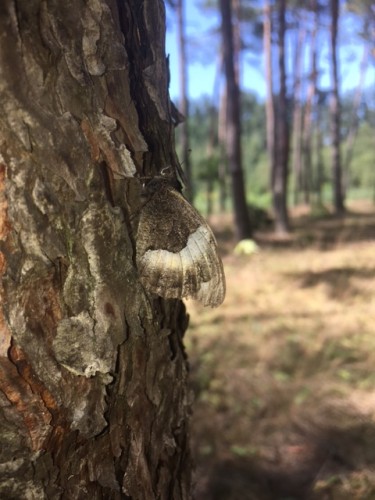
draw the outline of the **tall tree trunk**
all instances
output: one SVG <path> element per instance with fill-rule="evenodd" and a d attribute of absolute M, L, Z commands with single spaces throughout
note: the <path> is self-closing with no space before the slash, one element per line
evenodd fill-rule
<path fill-rule="evenodd" d="M 236 235 L 239 240 L 251 237 L 252 233 L 246 200 L 244 176 L 242 165 L 241 140 L 241 119 L 239 102 L 240 98 L 239 88 L 235 76 L 233 56 L 234 51 L 232 17 L 231 0 L 220 0 L 220 7 L 222 22 L 221 26 L 224 54 L 224 64 L 226 80 L 227 110 L 226 145 L 226 153 L 232 180 L 232 188 L 235 217 L 236 231 Z"/>
<path fill-rule="evenodd" d="M 332 159 L 333 181 L 334 205 L 335 212 L 339 214 L 344 211 L 344 202 L 342 180 L 342 170 L 340 152 L 340 145 L 341 141 L 340 137 L 341 115 L 339 92 L 338 60 L 337 53 L 337 41 L 339 14 L 339 0 L 330 0 L 331 18 L 331 28 L 330 32 L 331 48 L 331 60 L 332 82 L 333 87 L 332 91 L 331 110 L 332 144 Z"/>
<path fill-rule="evenodd" d="M 302 102 L 303 98 L 302 93 L 302 67 L 304 44 L 306 33 L 303 20 L 302 21 L 298 20 L 299 22 L 294 66 L 295 70 L 294 74 L 293 97 L 294 95 L 293 108 L 293 115 L 292 136 L 293 140 L 292 161 L 292 166 L 294 174 L 294 204 L 298 204 L 300 199 L 301 186 L 303 185 L 302 158 L 302 140 L 303 134 L 302 125 L 303 121 L 302 110 Z"/>
<path fill-rule="evenodd" d="M 206 182 L 206 211 L 207 217 L 213 214 L 213 192 L 214 190 L 213 179 L 208 179 Z"/>
<path fill-rule="evenodd" d="M 232 0 L 233 18 L 233 47 L 234 49 L 233 53 L 234 69 L 235 77 L 238 87 L 241 88 L 241 65 L 240 61 L 241 47 L 241 40 L 240 17 L 240 8 L 241 10 L 240 0 Z"/>
<path fill-rule="evenodd" d="M 33 0 L 1 0 L 0 7 L 0 245 L 0 464 L 0 499 L 112 499 L 129 498 L 145 500 L 173 498 L 180 500 L 190 498 L 190 460 L 187 436 L 189 404 L 186 361 L 181 338 L 188 322 L 183 304 L 177 300 L 153 299 L 141 286 L 134 262 L 134 222 L 140 209 L 140 183 L 134 175 L 151 176 L 167 166 L 177 166 L 170 115 L 164 47 L 165 14 L 162 0 L 105 0 L 70 3 Z"/>
<path fill-rule="evenodd" d="M 275 168 L 275 142 L 276 138 L 275 115 L 275 111 L 273 89 L 272 49 L 272 22 L 271 7 L 268 0 L 264 0 L 263 19 L 263 42 L 265 61 L 266 89 L 267 98 L 266 99 L 266 120 L 267 152 L 269 161 L 269 165 L 271 182 L 271 190 L 273 189 Z"/>
<path fill-rule="evenodd" d="M 217 179 L 218 175 L 218 170 L 215 172 L 213 172 L 212 161 L 215 155 L 215 150 L 218 146 L 217 123 L 217 110 L 215 106 L 211 106 L 209 110 L 209 133 L 206 151 L 207 166 L 206 177 L 206 212 L 207 216 L 212 215 L 213 211 L 213 203 L 214 183 Z"/>
<path fill-rule="evenodd" d="M 225 212 L 227 203 L 228 194 L 227 186 L 228 182 L 227 177 L 227 170 L 225 150 L 226 124 L 226 114 L 227 110 L 226 99 L 226 89 L 221 89 L 221 83 L 223 71 L 223 53 L 220 49 L 216 66 L 216 71 L 212 96 L 212 102 L 219 103 L 218 108 L 213 107 L 211 117 L 212 116 L 210 134 L 210 138 L 215 137 L 215 143 L 211 145 L 218 147 L 219 153 L 218 175 L 219 193 L 219 209 L 221 213 Z M 217 126 L 217 131 L 213 130 L 215 125 Z"/>
<path fill-rule="evenodd" d="M 345 192 L 349 189 L 350 181 L 350 166 L 353 154 L 354 145 L 358 130 L 359 121 L 358 118 L 358 112 L 361 101 L 366 72 L 369 53 L 369 45 L 364 45 L 363 52 L 360 68 L 359 82 L 354 96 L 353 103 L 352 114 L 349 129 L 346 152 L 343 171 Z"/>
<path fill-rule="evenodd" d="M 316 132 L 315 136 L 316 140 L 316 144 L 315 148 L 316 152 L 316 165 L 315 188 L 317 205 L 322 207 L 323 203 L 323 192 L 322 194 L 324 180 L 323 177 L 324 163 L 322 154 L 324 145 L 323 142 L 323 138 L 321 122 L 321 108 L 318 104 L 316 112 Z"/>
<path fill-rule="evenodd" d="M 286 87 L 285 50 L 285 39 L 286 23 L 285 19 L 286 11 L 286 0 L 280 0 L 278 4 L 279 31 L 278 36 L 278 54 L 279 76 L 280 81 L 279 90 L 276 126 L 277 130 L 276 155 L 275 159 L 272 191 L 273 197 L 273 204 L 275 219 L 275 229 L 277 233 L 282 234 L 290 231 L 287 204 L 288 165 L 289 149 L 289 132 Z"/>
<path fill-rule="evenodd" d="M 180 126 L 181 127 L 180 134 L 182 155 L 183 167 L 186 177 L 186 195 L 188 199 L 193 200 L 194 198 L 194 189 L 192 175 L 190 156 L 189 122 L 189 110 L 188 87 L 188 70 L 185 28 L 185 4 L 184 0 L 177 0 L 178 31 L 179 41 L 179 70 L 180 92 L 180 102 L 179 107 L 184 119 Z"/>
<path fill-rule="evenodd" d="M 218 119 L 218 136 L 220 157 L 219 160 L 219 191 L 220 189 L 219 198 L 219 204 L 221 212 L 225 211 L 227 205 L 228 191 L 227 185 L 228 183 L 227 179 L 228 175 L 227 170 L 227 165 L 225 149 L 226 135 L 227 111 L 227 101 L 226 88 L 224 88 L 220 94 L 219 112 Z"/>
<path fill-rule="evenodd" d="M 319 10 L 317 0 L 311 0 L 311 7 L 314 14 L 314 22 L 311 34 L 310 50 L 311 70 L 310 68 L 309 86 L 308 86 L 306 103 L 303 130 L 303 163 L 306 181 L 305 186 L 305 199 L 308 203 L 310 189 L 312 185 L 312 148 L 311 144 L 312 140 L 313 120 L 313 106 L 316 93 L 317 79 L 317 52 L 316 43 L 319 24 Z"/>

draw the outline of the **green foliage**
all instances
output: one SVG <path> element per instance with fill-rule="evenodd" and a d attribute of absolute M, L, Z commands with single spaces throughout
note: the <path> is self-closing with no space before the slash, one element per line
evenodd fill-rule
<path fill-rule="evenodd" d="M 197 177 L 199 180 L 212 181 L 217 179 L 219 160 L 219 156 L 217 152 L 216 152 L 202 158 L 197 164 L 198 170 Z"/>
<path fill-rule="evenodd" d="M 189 121 L 192 166 L 194 182 L 197 192 L 195 203 L 205 212 L 208 183 L 213 190 L 211 197 L 214 209 L 218 209 L 219 192 L 218 173 L 221 162 L 225 162 L 222 148 L 217 137 L 218 123 L 218 110 L 207 97 L 191 102 L 191 113 Z M 243 167 L 246 181 L 247 198 L 249 205 L 258 208 L 267 209 L 271 207 L 270 179 L 269 164 L 266 148 L 265 106 L 255 94 L 243 94 L 241 99 Z M 348 198 L 371 197 L 375 183 L 375 153 L 373 145 L 374 129 L 374 111 L 363 104 L 359 111 L 360 125 L 355 139 L 349 176 L 349 187 Z M 317 134 L 316 123 L 312 138 L 312 149 L 313 191 L 315 193 L 318 163 L 321 162 L 322 200 L 323 204 L 332 202 L 332 173 L 331 169 L 332 157 L 330 141 L 330 122 L 328 100 L 326 93 L 319 100 L 320 112 L 319 129 L 323 140 L 321 151 L 317 154 Z M 343 96 L 342 105 L 342 145 L 341 150 L 343 166 L 348 152 L 349 133 L 352 113 L 353 93 Z M 318 202 L 315 196 L 312 197 L 314 211 L 320 212 L 321 208 L 314 206 Z M 290 188 L 294 185 L 293 175 L 291 171 Z M 231 208 L 231 202 L 228 198 L 227 208 Z"/>
<path fill-rule="evenodd" d="M 296 97 L 301 100 L 302 114 L 306 111 L 307 90 L 310 79 L 310 44 L 316 19 L 318 51 L 317 57 L 318 83 L 312 109 L 311 150 L 311 209 L 320 213 L 323 205 L 332 203 L 332 183 L 331 119 L 330 114 L 331 88 L 321 81 L 330 71 L 326 51 L 319 46 L 328 42 L 331 18 L 329 2 L 303 2 L 292 0 L 287 3 L 287 45 L 286 52 L 288 75 L 289 107 L 286 119 L 291 118 L 293 101 Z M 357 90 L 354 76 L 352 90 L 340 95 L 341 123 L 341 157 L 347 198 L 362 196 L 373 197 L 375 186 L 375 156 L 373 142 L 375 119 L 372 88 L 363 88 L 360 106 L 353 117 Z M 190 103 L 189 127 L 193 181 L 197 192 L 195 204 L 206 206 L 210 198 L 215 211 L 219 206 L 220 195 L 219 172 L 225 163 L 224 146 L 218 142 L 218 109 L 223 80 L 218 72 L 213 91 L 214 98 L 202 97 Z M 246 184 L 247 202 L 251 206 L 269 209 L 271 205 L 269 158 L 266 149 L 265 104 L 257 95 L 248 92 L 241 95 L 242 133 L 241 139 L 243 156 L 242 162 Z M 340 14 L 339 65 L 342 79 L 347 69 L 345 65 L 354 54 L 354 50 L 369 48 L 369 60 L 373 58 L 371 38 L 373 0 L 344 0 Z M 240 53 L 239 62 L 242 86 L 248 67 L 260 68 L 263 51 L 263 3 L 259 0 L 241 0 L 233 10 L 235 31 L 240 37 Z M 212 65 L 216 59 L 220 71 L 217 55 L 220 47 L 220 28 L 219 2 L 215 0 L 191 0 L 202 16 L 195 29 L 189 29 L 189 61 Z M 292 95 L 296 68 L 294 63 L 295 51 L 294 43 L 300 28 L 306 31 L 304 68 L 300 76 L 303 92 L 300 97 Z M 278 22 L 276 3 L 270 2 L 273 18 L 272 46 L 276 47 Z M 350 136 L 357 120 L 359 125 L 351 156 L 350 169 L 346 171 L 346 161 L 351 143 Z M 291 195 L 295 185 L 293 165 L 290 164 L 289 190 Z M 227 171 L 227 208 L 231 207 L 230 173 Z M 260 70 L 259 79 L 264 82 L 264 75 Z M 321 140 L 320 152 L 317 145 L 319 136 Z M 320 14 L 315 19 L 315 9 Z M 174 5 L 174 1 L 168 0 L 168 4 Z M 278 94 L 277 84 L 273 91 Z M 289 141 L 292 149 L 294 141 Z M 177 128 L 177 146 L 179 141 Z M 274 56 L 275 68 L 277 62 Z"/>
<path fill-rule="evenodd" d="M 360 127 L 354 144 L 352 160 L 350 166 L 350 174 L 351 186 L 355 188 L 369 186 L 373 186 L 375 183 L 375 159 L 374 136 L 374 129 L 367 123 L 363 123 Z M 347 144 L 345 144 L 343 149 L 345 154 L 347 153 Z"/>

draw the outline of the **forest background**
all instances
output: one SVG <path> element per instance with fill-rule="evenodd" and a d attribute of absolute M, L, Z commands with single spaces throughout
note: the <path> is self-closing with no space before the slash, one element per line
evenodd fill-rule
<path fill-rule="evenodd" d="M 375 275 L 374 256 L 375 224 L 372 134 L 374 111 L 368 79 L 373 52 L 374 12 L 372 2 L 308 1 L 301 4 L 287 0 L 256 2 L 229 0 L 200 4 L 211 25 L 194 39 L 186 36 L 185 14 L 193 4 L 170 0 L 169 22 L 178 25 L 180 88 L 175 107 L 166 92 L 175 72 L 165 55 L 165 0 L 90 1 L 77 3 L 18 0 L 1 0 L 0 5 L 0 278 L 0 498 L 162 498 L 208 500 L 375 499 Z M 168 175 L 174 186 L 185 171 L 185 195 L 205 213 L 215 233 L 225 269 L 227 292 L 221 307 L 211 309 L 190 301 L 154 297 L 140 264 L 145 237 L 152 248 L 169 247 L 162 236 L 169 227 L 172 207 L 186 236 L 191 220 L 184 212 L 185 202 L 167 188 L 153 192 L 158 183 L 151 183 L 145 201 L 140 180 Z M 195 54 L 204 55 L 207 69 L 217 60 L 217 77 L 211 99 L 191 100 L 188 66 Z M 353 93 L 350 97 L 345 82 L 345 26 L 349 26 L 356 58 Z M 249 74 L 265 94 L 244 92 L 249 67 L 260 68 Z M 169 297 L 169 280 L 158 292 Z M 172 265 L 170 276 L 173 290 L 176 273 Z M 191 492 L 192 461 L 196 464 Z M 175 127 L 180 163 L 175 151 Z M 149 213 L 156 228 L 147 225 Z M 171 198 L 181 201 L 170 207 Z"/>
<path fill-rule="evenodd" d="M 248 1 L 244 0 L 194 1 L 167 1 L 167 52 L 170 58 L 170 96 L 187 119 L 177 127 L 176 140 L 182 166 L 188 179 L 185 193 L 208 218 L 217 235 L 227 277 L 227 298 L 219 310 L 209 311 L 189 302 L 190 325 L 186 340 L 195 399 L 192 421 L 192 440 L 195 463 L 194 492 L 197 500 L 371 499 L 375 498 L 375 455 L 372 448 L 375 438 L 375 340 L 375 270 L 373 265 L 375 229 L 375 135 L 374 6 L 372 1 Z M 244 204 L 239 207 L 232 184 L 238 181 L 238 169 L 242 170 Z M 240 152 L 234 155 L 229 130 L 241 130 Z M 232 52 L 221 50 L 227 45 L 225 24 L 232 26 Z M 240 106 L 237 118 L 228 102 L 238 90 Z M 254 238 L 257 243 L 236 246 L 238 239 Z M 244 207 L 249 221 L 233 215 Z M 228 56 L 232 61 L 232 73 L 228 83 Z"/>
<path fill-rule="evenodd" d="M 289 154 L 288 159 L 288 205 L 304 202 L 310 203 L 319 211 L 323 204 L 333 202 L 332 129 L 332 15 L 330 2 L 287 2 L 285 6 L 285 44 L 284 56 Z M 229 173 L 225 170 L 222 145 L 225 132 L 225 77 L 222 59 L 219 6 L 213 1 L 189 2 L 183 7 L 183 38 L 185 55 L 181 60 L 181 34 L 177 21 L 179 9 L 167 2 L 167 51 L 169 55 L 171 76 L 170 91 L 172 98 L 183 112 L 188 109 L 188 155 L 183 150 L 182 127 L 177 128 L 177 141 L 183 166 L 188 158 L 195 189 L 195 204 L 206 213 L 231 208 L 231 201 L 228 190 L 220 195 L 220 184 Z M 342 188 L 346 199 L 373 198 L 375 190 L 375 150 L 374 146 L 375 82 L 374 55 L 371 41 L 374 35 L 374 9 L 370 2 L 340 2 L 336 48 L 338 57 L 338 92 L 340 104 L 340 155 Z M 270 162 L 267 152 L 267 99 L 266 66 L 267 58 L 263 27 L 265 2 L 249 1 L 235 1 L 233 5 L 232 19 L 235 44 L 234 62 L 241 92 L 242 162 L 246 184 L 246 197 L 248 202 L 256 206 L 269 209 L 272 205 Z M 272 96 L 276 108 L 280 93 L 279 44 L 279 2 L 270 5 L 272 29 L 270 33 L 272 70 Z M 184 92 L 188 101 L 188 108 L 183 104 Z"/>

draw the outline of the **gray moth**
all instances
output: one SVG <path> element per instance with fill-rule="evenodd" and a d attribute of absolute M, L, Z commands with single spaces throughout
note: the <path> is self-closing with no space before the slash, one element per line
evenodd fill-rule
<path fill-rule="evenodd" d="M 190 297 L 201 302 L 206 306 L 216 307 L 223 302 L 225 295 L 225 278 L 222 262 L 218 252 L 216 240 L 208 224 L 190 203 L 175 189 L 171 185 L 167 179 L 155 178 L 145 186 L 145 202 L 141 209 L 136 241 L 136 261 L 141 283 L 150 292 L 165 298 L 181 298 Z"/>

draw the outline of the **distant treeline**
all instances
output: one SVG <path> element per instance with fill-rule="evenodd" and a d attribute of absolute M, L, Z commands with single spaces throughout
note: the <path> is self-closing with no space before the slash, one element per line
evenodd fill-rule
<path fill-rule="evenodd" d="M 199 208 L 207 213 L 231 208 L 230 190 L 219 187 L 229 183 L 229 174 L 226 170 L 222 147 L 218 138 L 219 124 L 219 108 L 211 103 L 209 96 L 190 102 L 189 130 L 190 140 L 190 154 L 193 181 L 196 192 L 195 201 Z M 341 122 L 342 156 L 347 163 L 344 172 L 344 186 L 348 198 L 354 197 L 373 198 L 375 193 L 375 149 L 374 145 L 375 109 L 371 108 L 371 89 L 364 93 L 355 117 L 358 122 L 358 129 L 354 141 L 351 137 L 352 132 L 354 91 L 348 92 L 341 98 L 342 118 Z M 242 134 L 241 141 L 244 158 L 243 165 L 245 174 L 247 199 L 249 203 L 264 208 L 271 208 L 271 197 L 269 177 L 269 167 L 266 146 L 266 125 L 265 104 L 255 94 L 243 93 L 241 99 Z M 332 179 L 330 139 L 329 93 L 321 91 L 319 95 L 316 114 L 320 119 L 313 131 L 311 158 L 311 182 L 298 183 L 296 165 L 297 155 L 293 153 L 293 143 L 290 157 L 289 202 L 293 204 L 307 201 L 315 205 L 332 202 Z M 179 144 L 179 128 L 177 128 L 177 144 Z M 287 119 L 292 120 L 292 110 Z M 301 103 L 303 111 L 307 103 Z"/>
<path fill-rule="evenodd" d="M 205 191 L 208 213 L 216 206 L 223 211 L 230 205 L 233 209 L 238 239 L 249 238 L 254 230 L 249 220 L 247 206 L 251 202 L 272 207 L 276 232 L 287 233 L 290 229 L 288 211 L 291 204 L 307 203 L 321 208 L 328 201 L 337 215 L 344 212 L 347 198 L 362 191 L 361 196 L 375 196 L 374 107 L 370 107 L 373 96 L 365 86 L 367 69 L 373 57 L 373 2 L 369 0 L 310 0 L 306 2 L 287 0 L 201 0 L 196 2 L 203 20 L 209 21 L 210 28 L 198 30 L 195 35 L 186 37 L 184 11 L 191 5 L 182 0 L 168 2 L 176 13 L 179 36 L 181 79 L 180 106 L 186 119 L 177 131 L 182 163 L 186 173 L 189 197 L 199 203 Z M 198 54 L 217 48 L 217 82 L 211 99 L 188 103 L 188 71 L 191 45 Z M 243 94 L 242 77 L 250 65 L 263 74 L 266 99 L 262 103 L 253 95 Z M 342 94 L 342 72 L 344 60 L 343 46 L 356 50 L 360 62 L 352 79 L 355 89 L 350 93 Z M 322 85 L 323 76 L 330 81 Z"/>

